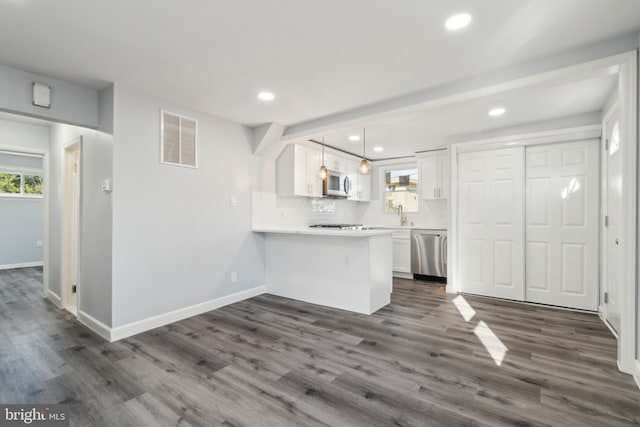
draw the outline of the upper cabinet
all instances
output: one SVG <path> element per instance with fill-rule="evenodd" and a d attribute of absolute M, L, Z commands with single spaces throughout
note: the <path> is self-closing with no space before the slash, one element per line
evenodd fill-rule
<path fill-rule="evenodd" d="M 344 156 L 335 153 L 329 152 L 326 149 L 325 154 L 325 165 L 329 170 L 338 172 L 343 173 L 347 173 L 348 165 L 348 159 Z"/>
<path fill-rule="evenodd" d="M 322 153 L 321 149 L 298 144 L 289 144 L 278 158 L 276 164 L 276 176 L 277 194 L 288 196 L 324 197 L 322 193 L 323 183 L 319 174 L 322 163 Z M 346 154 L 325 150 L 324 163 L 327 169 L 347 176 L 349 191 L 348 200 L 359 201 L 371 201 L 371 175 L 357 175 L 360 159 Z"/>
<path fill-rule="evenodd" d="M 423 200 L 446 199 L 448 198 L 450 182 L 450 174 L 448 150 L 441 150 L 420 155 L 419 160 L 421 186 L 422 190 L 421 194 Z"/>
<path fill-rule="evenodd" d="M 321 152 L 308 147 L 296 144 L 289 144 L 277 160 L 276 182 L 278 194 L 292 196 L 290 195 L 313 197 L 322 197 L 322 180 L 320 179 L 319 172 L 321 164 Z"/>
<path fill-rule="evenodd" d="M 357 171 L 361 160 L 348 159 L 347 164 L 347 174 L 350 184 L 350 188 L 348 200 L 361 201 L 371 201 L 371 175 L 359 175 Z"/>

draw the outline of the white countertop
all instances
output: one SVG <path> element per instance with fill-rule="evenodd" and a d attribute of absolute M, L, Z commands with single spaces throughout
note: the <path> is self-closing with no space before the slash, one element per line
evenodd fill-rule
<path fill-rule="evenodd" d="M 268 227 L 258 228 L 252 228 L 252 231 L 257 232 L 268 233 L 293 234 L 323 236 L 352 237 L 369 237 L 383 235 L 390 235 L 393 230 L 389 229 L 346 230 L 303 227 Z"/>

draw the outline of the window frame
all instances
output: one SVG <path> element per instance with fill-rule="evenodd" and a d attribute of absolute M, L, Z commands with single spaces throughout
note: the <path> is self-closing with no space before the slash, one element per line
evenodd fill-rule
<path fill-rule="evenodd" d="M 391 170 L 406 169 L 417 169 L 417 177 L 418 187 L 416 192 L 417 202 L 417 211 L 408 212 L 404 212 L 405 216 L 410 217 L 416 217 L 421 215 L 422 209 L 421 181 L 420 176 L 421 173 L 418 161 L 414 162 L 383 165 L 380 166 L 379 178 L 382 206 L 382 213 L 389 215 L 397 215 L 397 211 L 388 212 L 386 208 L 387 201 L 386 196 L 386 172 Z"/>
<path fill-rule="evenodd" d="M 198 120 L 166 110 L 162 109 L 160 111 L 160 164 L 165 165 L 197 169 L 199 161 L 198 138 Z M 165 114 L 167 114 L 178 117 L 179 121 L 178 136 L 178 149 L 179 161 L 178 163 L 167 161 L 165 159 Z M 182 131 L 181 133 L 183 119 L 184 119 L 194 122 L 194 163 L 193 165 L 182 163 L 182 143 L 181 145 Z"/>
<path fill-rule="evenodd" d="M 44 183 L 44 171 L 37 169 L 4 167 L 0 165 L 0 173 L 16 175 L 20 175 L 20 193 L 0 193 L 0 197 L 5 198 L 39 199 L 44 198 L 44 192 L 45 188 Z M 42 193 L 40 194 L 25 193 L 25 175 L 38 176 L 42 179 L 43 185 Z"/>

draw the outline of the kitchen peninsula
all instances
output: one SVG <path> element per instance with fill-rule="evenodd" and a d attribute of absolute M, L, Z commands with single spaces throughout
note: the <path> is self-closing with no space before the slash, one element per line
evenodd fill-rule
<path fill-rule="evenodd" d="M 392 289 L 392 247 L 391 230 L 355 230 L 321 229 L 302 227 L 286 228 L 253 228 L 254 232 L 265 233 L 265 263 L 267 292 L 271 294 L 335 308 L 366 314 L 371 314 L 389 303 Z"/>

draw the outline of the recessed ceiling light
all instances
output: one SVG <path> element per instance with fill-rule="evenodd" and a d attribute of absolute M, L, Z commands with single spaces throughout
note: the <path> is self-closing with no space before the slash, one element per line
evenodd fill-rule
<path fill-rule="evenodd" d="M 380 146 L 377 146 L 373 148 L 373 151 L 377 152 L 381 152 L 384 151 L 384 148 Z"/>
<path fill-rule="evenodd" d="M 501 107 L 497 107 L 492 109 L 488 111 L 489 116 L 496 117 L 505 114 L 506 110 L 506 109 Z"/>
<path fill-rule="evenodd" d="M 352 135 L 347 138 L 351 141 L 358 141 L 360 140 L 360 136 L 358 135 Z"/>
<path fill-rule="evenodd" d="M 445 24 L 445 28 L 451 31 L 459 30 L 465 27 L 470 23 L 472 19 L 470 14 L 464 13 L 460 13 L 462 14 L 457 14 L 450 17 L 446 20 Z"/>
<path fill-rule="evenodd" d="M 257 96 L 258 99 L 264 101 L 272 101 L 275 97 L 275 95 L 271 92 L 263 91 L 265 92 L 260 92 Z"/>

